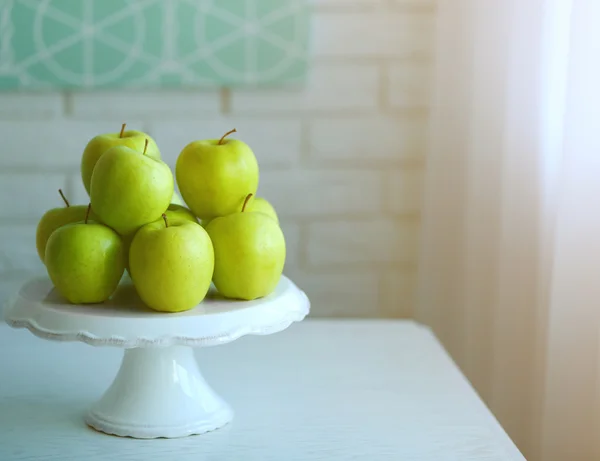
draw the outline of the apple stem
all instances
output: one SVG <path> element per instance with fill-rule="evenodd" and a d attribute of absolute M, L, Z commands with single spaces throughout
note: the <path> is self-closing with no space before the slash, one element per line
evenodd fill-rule
<path fill-rule="evenodd" d="M 91 210 L 91 203 L 88 204 L 90 205 L 88 205 L 85 217 L 85 219 L 84 223 L 87 224 L 88 224 L 88 220 Z"/>
<path fill-rule="evenodd" d="M 121 138 L 122 138 L 126 127 L 126 123 L 123 123 L 121 129 L 119 136 Z"/>
<path fill-rule="evenodd" d="M 242 210 L 240 211 L 244 212 L 247 205 L 250 199 L 253 195 L 252 193 L 251 193 L 247 195 L 243 204 Z"/>
<path fill-rule="evenodd" d="M 70 205 L 68 201 L 63 193 L 63 192 L 60 188 L 58 191 L 64 202 L 66 206 L 66 207 L 70 207 Z"/>
<path fill-rule="evenodd" d="M 146 155 L 147 150 L 149 142 L 148 138 L 147 140 L 146 138 L 143 152 L 143 155 Z"/>
<path fill-rule="evenodd" d="M 224 138 L 233 133 L 237 132 L 237 130 L 235 128 L 230 131 L 224 134 L 221 138 L 218 143 L 218 145 L 221 145 L 223 142 Z"/>
<path fill-rule="evenodd" d="M 167 228 L 169 227 L 168 222 L 168 221 L 167 217 L 165 213 L 164 214 L 163 212 L 162 217 L 165 223 L 165 227 Z"/>

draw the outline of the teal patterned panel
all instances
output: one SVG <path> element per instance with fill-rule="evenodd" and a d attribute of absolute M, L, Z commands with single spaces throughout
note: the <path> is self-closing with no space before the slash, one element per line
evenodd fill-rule
<path fill-rule="evenodd" d="M 220 85 L 264 85 L 302 81 L 307 69 L 309 14 L 308 0 L 0 0 L 0 89 L 139 87 L 174 87 Z"/>

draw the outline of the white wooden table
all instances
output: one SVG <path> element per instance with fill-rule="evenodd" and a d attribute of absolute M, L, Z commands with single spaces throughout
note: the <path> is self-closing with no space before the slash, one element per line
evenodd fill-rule
<path fill-rule="evenodd" d="M 85 426 L 82 418 L 87 406 L 96 400 L 111 382 L 118 368 L 123 350 L 108 348 L 95 348 L 79 343 L 56 343 L 41 340 L 22 330 L 14 330 L 0 323 L 0 460 L 179 460 L 309 461 L 314 460 L 416 461 L 523 460 L 522 456 L 428 329 L 411 322 L 395 321 L 324 321 L 308 320 L 281 333 L 266 337 L 246 337 L 228 345 L 198 350 L 197 355 L 206 378 L 235 409 L 236 417 L 231 425 L 211 433 L 179 439 L 138 440 L 104 435 Z"/>

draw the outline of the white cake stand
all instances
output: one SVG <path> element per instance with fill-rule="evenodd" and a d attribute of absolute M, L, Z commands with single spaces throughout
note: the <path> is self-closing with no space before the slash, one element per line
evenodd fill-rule
<path fill-rule="evenodd" d="M 143 305 L 130 281 L 126 278 L 108 303 L 94 305 L 70 305 L 56 292 L 48 279 L 34 279 L 24 285 L 9 303 L 5 312 L 5 320 L 14 328 L 26 328 L 40 338 L 64 341 L 81 341 L 94 346 L 112 346 L 126 349 L 121 366 L 112 384 L 99 401 L 92 406 L 85 419 L 87 424 L 104 433 L 137 438 L 172 438 L 204 433 L 223 426 L 233 419 L 233 410 L 204 382 L 193 353 L 193 348 L 225 344 L 248 334 L 267 335 L 286 329 L 291 323 L 302 320 L 309 312 L 308 297 L 286 277 L 282 278 L 275 292 L 263 299 L 252 301 L 237 301 L 222 299 L 213 289 L 201 304 L 187 312 L 172 314 L 154 312 Z"/>

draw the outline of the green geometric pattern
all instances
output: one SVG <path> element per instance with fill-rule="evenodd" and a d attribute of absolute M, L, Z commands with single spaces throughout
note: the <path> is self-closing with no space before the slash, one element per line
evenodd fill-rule
<path fill-rule="evenodd" d="M 309 0 L 0 0 L 0 89 L 143 87 L 160 87 L 265 85 L 301 81 L 306 74 L 309 37 Z"/>

